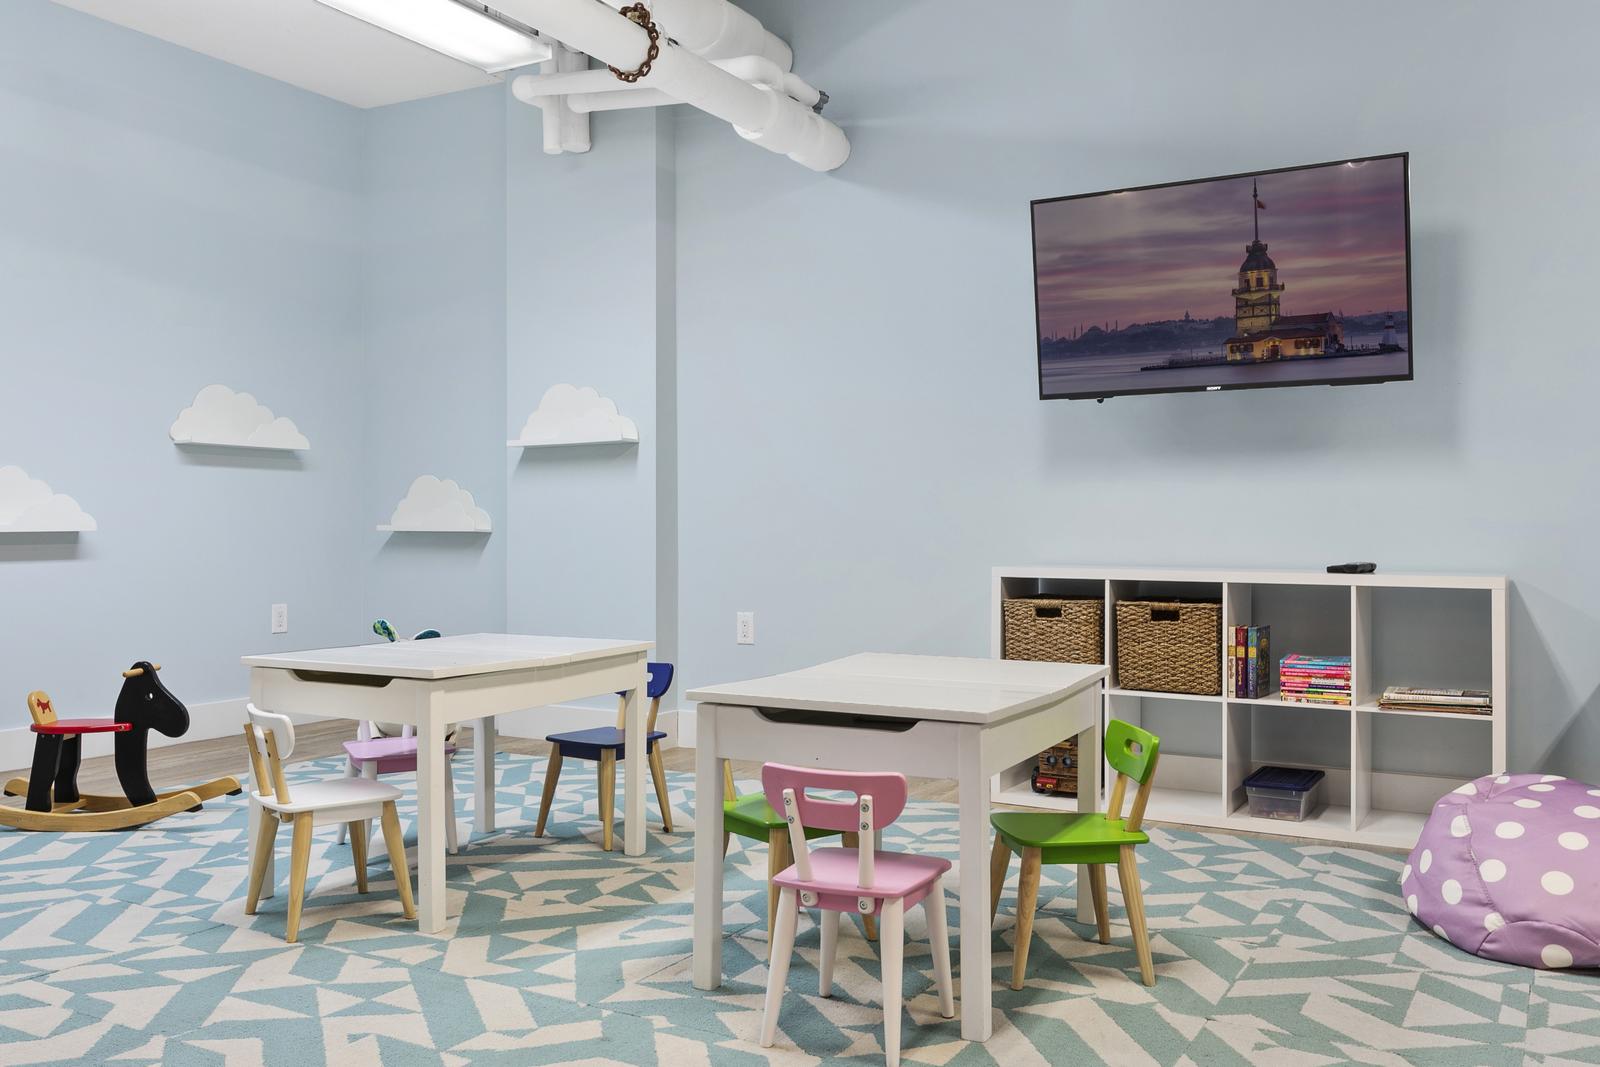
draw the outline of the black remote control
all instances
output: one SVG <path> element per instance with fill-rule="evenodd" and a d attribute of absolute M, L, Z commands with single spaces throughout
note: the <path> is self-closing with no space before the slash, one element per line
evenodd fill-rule
<path fill-rule="evenodd" d="M 1371 562 L 1353 562 L 1336 565 L 1329 565 L 1326 569 L 1328 573 L 1365 574 L 1374 573 L 1376 569 L 1376 564 Z"/>

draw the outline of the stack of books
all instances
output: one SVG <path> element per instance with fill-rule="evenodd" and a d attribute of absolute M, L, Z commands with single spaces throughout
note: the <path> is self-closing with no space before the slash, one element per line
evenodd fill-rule
<path fill-rule="evenodd" d="M 1349 656 L 1310 656 L 1297 654 L 1284 657 L 1279 666 L 1280 699 L 1287 702 L 1347 706 L 1351 704 L 1351 662 Z"/>
<path fill-rule="evenodd" d="M 1228 690 L 1234 698 L 1254 699 L 1267 697 L 1271 687 L 1269 646 L 1270 642 L 1270 626 L 1235 626 L 1231 630 L 1228 662 Z"/>
<path fill-rule="evenodd" d="M 1379 708 L 1388 710 L 1416 711 L 1487 715 L 1493 712 L 1488 691 L 1391 686 L 1385 689 L 1379 701 Z"/>

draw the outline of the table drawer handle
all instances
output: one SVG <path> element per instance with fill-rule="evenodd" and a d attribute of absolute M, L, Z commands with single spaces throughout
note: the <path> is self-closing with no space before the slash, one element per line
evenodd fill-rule
<path fill-rule="evenodd" d="M 303 670 L 296 669 L 291 672 L 297 679 L 302 681 L 329 684 L 382 688 L 390 684 L 393 679 L 388 676 L 344 673 L 338 672 Z"/>
<path fill-rule="evenodd" d="M 812 725 L 897 732 L 905 732 L 919 724 L 919 720 L 836 712 L 769 708 L 756 708 L 757 714 L 770 722 L 794 725 Z"/>

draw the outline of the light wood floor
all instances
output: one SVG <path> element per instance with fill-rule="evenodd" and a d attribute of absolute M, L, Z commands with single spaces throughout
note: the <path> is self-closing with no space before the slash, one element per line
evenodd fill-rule
<path fill-rule="evenodd" d="M 150 781 L 159 790 L 231 774 L 243 780 L 248 770 L 248 758 L 242 736 L 184 743 L 149 750 Z M 303 725 L 296 728 L 296 746 L 289 764 L 342 754 L 341 742 L 354 738 L 354 723 L 337 721 Z M 83 791 L 115 794 L 120 791 L 111 756 L 84 759 L 78 778 Z M 930 779 L 910 779 L 912 799 L 954 802 L 956 795 L 954 782 Z M 501 736 L 498 740 L 498 750 L 530 755 L 546 755 L 551 747 L 545 742 Z M 694 749 L 674 748 L 664 751 L 664 763 L 669 770 L 688 772 L 694 771 Z M 735 774 L 742 780 L 759 779 L 760 763 L 735 761 Z M 463 727 L 457 742 L 463 748 L 471 748 L 472 729 Z M 0 773 L 0 778 L 29 775 L 29 767 Z"/>

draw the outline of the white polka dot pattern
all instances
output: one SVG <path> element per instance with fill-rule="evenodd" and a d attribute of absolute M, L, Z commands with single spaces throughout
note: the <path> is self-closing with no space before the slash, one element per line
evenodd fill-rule
<path fill-rule="evenodd" d="M 1407 909 L 1421 926 L 1456 947 L 1484 957 L 1527 966 L 1584 969 L 1600 967 L 1600 815 L 1600 785 L 1578 782 L 1556 775 L 1538 773 L 1486 776 L 1441 796 L 1399 874 Z"/>
<path fill-rule="evenodd" d="M 1551 944 L 1543 947 L 1540 953 L 1541 960 L 1546 967 L 1553 968 L 1566 968 L 1572 966 L 1573 958 L 1571 951 L 1560 945 Z"/>
<path fill-rule="evenodd" d="M 1574 887 L 1574 881 L 1570 875 L 1561 871 L 1549 871 L 1542 876 L 1541 885 L 1548 893 L 1558 896 L 1564 896 L 1571 893 Z"/>

